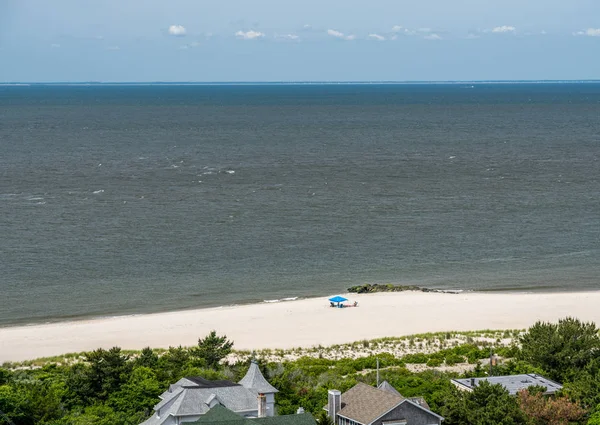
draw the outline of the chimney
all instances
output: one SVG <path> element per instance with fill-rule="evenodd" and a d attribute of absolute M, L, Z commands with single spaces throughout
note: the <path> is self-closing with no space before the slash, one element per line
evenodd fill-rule
<path fill-rule="evenodd" d="M 265 394 L 259 393 L 258 396 L 258 416 L 259 418 L 266 417 L 267 415 L 267 407 L 266 398 Z"/>
<path fill-rule="evenodd" d="M 338 390 L 328 390 L 328 415 L 332 420 L 335 425 L 337 422 L 337 415 L 341 408 L 341 392 Z"/>
<path fill-rule="evenodd" d="M 472 378 L 470 379 L 471 387 L 474 388 L 476 384 L 475 382 L 475 378 Z"/>

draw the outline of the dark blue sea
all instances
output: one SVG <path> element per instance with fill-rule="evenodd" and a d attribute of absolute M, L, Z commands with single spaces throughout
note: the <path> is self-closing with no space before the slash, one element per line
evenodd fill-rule
<path fill-rule="evenodd" d="M 508 84 L 458 83 L 454 84 L 184 85 L 41 85 L 0 86 L 0 324 L 61 320 L 74 317 L 140 313 L 333 294 L 362 283 L 398 283 L 432 288 L 489 291 L 567 291 L 600 289 L 600 84 Z"/>

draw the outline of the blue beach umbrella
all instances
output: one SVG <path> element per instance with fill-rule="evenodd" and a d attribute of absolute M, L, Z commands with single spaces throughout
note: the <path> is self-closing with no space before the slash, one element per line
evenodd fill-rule
<path fill-rule="evenodd" d="M 329 299 L 329 301 L 336 303 L 340 303 L 348 300 L 345 298 L 340 296 L 336 296 Z"/>

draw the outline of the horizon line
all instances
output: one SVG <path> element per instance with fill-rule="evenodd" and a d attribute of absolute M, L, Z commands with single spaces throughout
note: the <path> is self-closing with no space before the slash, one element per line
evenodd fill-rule
<path fill-rule="evenodd" d="M 400 85 L 449 84 L 567 84 L 590 83 L 600 83 L 600 79 L 550 79 L 530 80 L 526 79 L 516 80 L 498 80 L 491 79 L 487 80 L 297 80 L 265 81 L 162 81 L 158 80 L 154 81 L 48 81 L 44 82 L 34 81 L 10 81 L 0 82 L 0 86 L 57 85 Z"/>

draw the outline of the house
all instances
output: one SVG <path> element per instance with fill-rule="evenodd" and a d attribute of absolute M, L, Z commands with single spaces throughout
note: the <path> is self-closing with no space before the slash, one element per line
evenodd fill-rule
<path fill-rule="evenodd" d="M 560 384 L 537 374 L 520 374 L 518 375 L 499 376 L 476 378 L 454 379 L 450 380 L 458 389 L 466 391 L 472 391 L 481 381 L 486 381 L 493 385 L 498 384 L 502 385 L 511 395 L 515 395 L 520 391 L 526 389 L 531 386 L 541 386 L 546 388 L 545 395 L 553 395 L 564 387 Z"/>
<path fill-rule="evenodd" d="M 324 408 L 335 425 L 440 425 L 444 418 L 432 412 L 422 398 L 405 398 L 386 381 L 385 381 L 376 388 L 363 383 L 359 383 L 344 393 L 337 390 L 328 390 L 328 405 Z"/>
<path fill-rule="evenodd" d="M 177 425 L 198 420 L 202 416 L 218 405 L 223 406 L 241 417 L 271 417 L 275 415 L 275 394 L 279 391 L 269 384 L 261 373 L 257 363 L 253 360 L 247 373 L 238 384 L 227 380 L 207 380 L 200 377 L 186 377 L 171 385 L 168 390 L 159 396 L 161 400 L 154 408 L 154 414 L 140 425 Z"/>
<path fill-rule="evenodd" d="M 302 410 L 297 414 L 293 415 L 289 415 L 266 417 L 251 418 L 243 417 L 229 410 L 221 405 L 216 405 L 203 415 L 197 420 L 189 423 L 188 425 L 277 425 L 316 425 L 316 421 L 310 413 L 306 413 Z"/>

